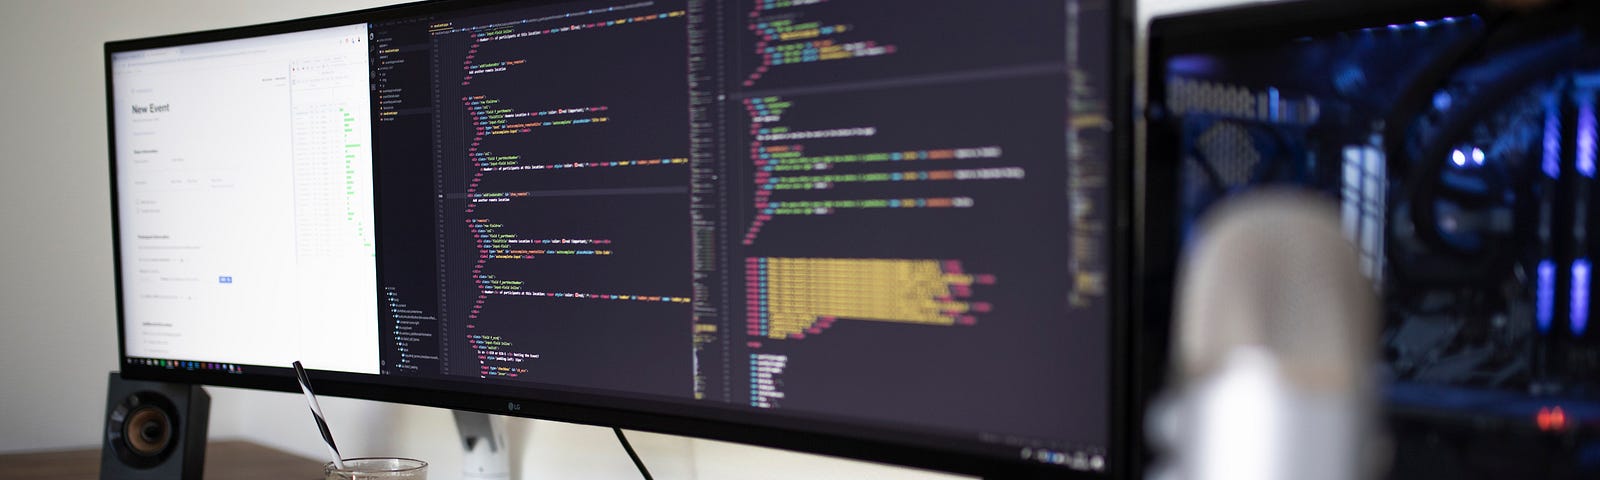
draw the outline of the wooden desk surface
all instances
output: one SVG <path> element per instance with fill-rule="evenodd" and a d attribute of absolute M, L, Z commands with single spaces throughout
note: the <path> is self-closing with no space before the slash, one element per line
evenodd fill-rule
<path fill-rule="evenodd" d="M 315 480 L 321 478 L 322 462 L 245 441 L 223 441 L 209 443 L 206 450 L 205 478 L 227 480 Z M 98 480 L 101 457 L 99 449 L 65 451 L 0 455 L 0 480 L 21 479 L 44 480 Z"/>

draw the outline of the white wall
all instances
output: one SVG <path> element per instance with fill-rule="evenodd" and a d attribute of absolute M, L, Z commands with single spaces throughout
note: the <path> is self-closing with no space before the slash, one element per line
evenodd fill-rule
<path fill-rule="evenodd" d="M 0 274 L 0 453 L 96 446 L 105 396 L 105 373 L 116 368 L 116 355 L 102 52 L 104 41 L 273 21 L 394 3 L 386 0 L 285 0 L 237 2 L 210 0 L 0 0 L 0 149 Z M 630 436 L 649 466 L 662 478 L 942 478 L 930 473 L 717 442 L 639 433 Z M 435 462 L 435 473 L 458 471 L 453 424 L 446 410 L 329 398 L 322 403 L 347 454 L 406 454 Z M 636 478 L 637 474 L 607 429 L 514 419 L 507 426 L 528 477 Z M 325 454 L 300 398 L 290 394 L 213 388 L 212 438 L 246 438 L 318 459 Z M 1140 25 L 1151 15 L 1225 4 L 1232 0 L 1166 0 L 1142 2 Z"/>

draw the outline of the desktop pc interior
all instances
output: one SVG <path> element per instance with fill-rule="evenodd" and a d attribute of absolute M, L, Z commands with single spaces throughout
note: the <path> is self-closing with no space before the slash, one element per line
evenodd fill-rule
<path fill-rule="evenodd" d="M 292 364 L 302 362 L 318 394 L 456 409 L 462 430 L 504 447 L 481 414 L 517 416 L 716 439 L 992 478 L 1145 478 L 1163 453 L 1147 443 L 1147 414 L 1177 368 L 1169 367 L 1179 266 L 1213 206 L 1264 188 L 1298 187 L 1328 202 L 1378 305 L 1372 363 L 1385 441 L 1381 478 L 1589 478 L 1600 473 L 1600 344 L 1588 328 L 1594 207 L 1600 11 L 1582 1 L 1517 12 L 1466 1 L 1295 1 L 1158 17 L 1149 27 L 1145 101 L 1136 102 L 1134 1 L 953 2 L 808 0 L 445 0 L 105 44 L 120 364 L 111 381 L 174 386 L 180 405 L 111 393 L 107 445 L 137 443 L 140 431 L 122 429 L 143 404 L 192 414 L 153 450 L 106 447 L 107 465 L 148 464 L 204 432 L 204 385 L 300 392 Z"/>

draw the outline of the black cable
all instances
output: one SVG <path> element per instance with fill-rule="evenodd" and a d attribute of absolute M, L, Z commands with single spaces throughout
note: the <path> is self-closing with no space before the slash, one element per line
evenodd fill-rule
<path fill-rule="evenodd" d="M 1444 196 L 1464 206 L 1481 204 L 1482 200 L 1464 192 L 1454 192 L 1441 186 L 1441 172 L 1452 147 L 1484 116 L 1515 98 L 1517 93 L 1542 79 L 1553 76 L 1581 45 L 1581 32 L 1559 35 L 1577 25 L 1583 16 L 1565 10 L 1534 15 L 1518 15 L 1502 12 L 1484 13 L 1484 31 L 1454 44 L 1411 79 L 1385 122 L 1384 142 L 1390 174 L 1402 184 L 1408 200 L 1391 204 L 1391 215 L 1402 205 L 1409 205 L 1407 212 L 1416 239 L 1433 251 L 1467 260 L 1468 273 L 1453 276 L 1455 283 L 1478 282 L 1508 261 L 1508 257 L 1499 254 L 1494 241 L 1480 249 L 1468 249 L 1448 242 L 1437 221 L 1436 200 Z M 1539 52 L 1521 60 L 1520 68 L 1507 72 L 1494 72 L 1487 91 L 1475 91 L 1466 105 L 1452 108 L 1450 114 L 1427 132 L 1414 132 L 1417 121 L 1434 93 L 1446 87 L 1451 78 L 1475 61 L 1494 51 L 1540 43 L 1555 44 L 1557 52 Z M 1404 269 L 1396 268 L 1393 274 L 1398 278 L 1410 276 Z M 1388 243 L 1390 249 L 1401 248 L 1400 243 Z"/>
<path fill-rule="evenodd" d="M 1446 241 L 1437 221 L 1437 213 L 1433 201 L 1442 190 L 1439 179 L 1451 149 L 1470 133 L 1472 127 L 1478 124 L 1484 117 L 1518 97 L 1518 93 L 1569 68 L 1583 47 L 1583 36 L 1575 32 L 1567 35 L 1553 35 L 1541 45 L 1549 46 L 1521 58 L 1518 67 L 1496 75 L 1464 105 L 1454 108 L 1450 116 L 1444 119 L 1427 138 L 1422 139 L 1418 152 L 1419 160 L 1414 162 L 1413 173 L 1407 182 L 1412 199 L 1410 203 L 1411 217 L 1418 237 L 1438 250 L 1467 258 L 1479 257 L 1481 253 L 1457 247 Z"/>
<path fill-rule="evenodd" d="M 613 427 L 613 430 L 624 449 L 638 469 L 645 480 L 653 480 L 652 476 L 625 436 L 621 429 Z"/>

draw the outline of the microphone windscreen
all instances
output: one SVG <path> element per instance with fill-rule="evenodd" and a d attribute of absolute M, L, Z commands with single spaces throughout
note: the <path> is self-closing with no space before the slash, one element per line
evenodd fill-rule
<path fill-rule="evenodd" d="M 1178 379 L 1187 382 L 1215 371 L 1233 349 L 1243 346 L 1258 346 L 1277 357 L 1285 382 L 1308 391 L 1368 391 L 1376 345 L 1377 304 L 1372 284 L 1359 270 L 1359 255 L 1343 235 L 1337 207 L 1330 200 L 1308 192 L 1268 189 L 1240 195 L 1213 207 L 1205 219 L 1180 271 L 1175 358 L 1179 360 Z"/>

